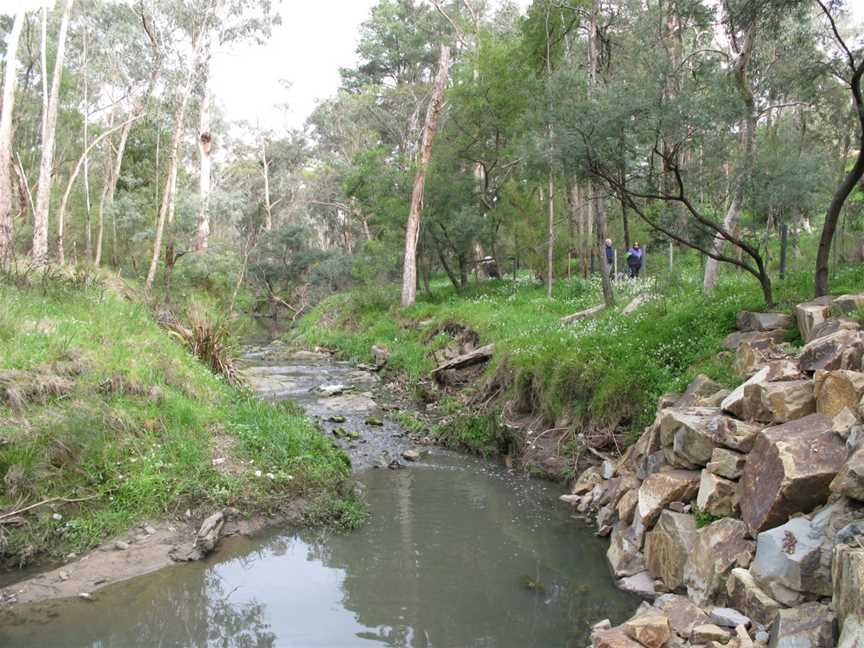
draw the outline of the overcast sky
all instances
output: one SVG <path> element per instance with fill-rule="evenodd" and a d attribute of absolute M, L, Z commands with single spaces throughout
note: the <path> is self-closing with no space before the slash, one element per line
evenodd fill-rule
<path fill-rule="evenodd" d="M 288 0 L 281 5 L 282 24 L 275 28 L 271 39 L 264 45 L 242 45 L 214 56 L 213 77 L 213 91 L 228 120 L 245 120 L 269 129 L 280 130 L 286 127 L 300 127 L 313 109 L 317 100 L 330 96 L 339 88 L 339 67 L 349 67 L 355 64 L 358 27 L 367 17 L 376 0 Z M 287 111 L 276 106 L 287 104 Z M 283 80 L 290 84 L 290 88 L 284 87 Z"/>
<path fill-rule="evenodd" d="M 213 72 L 213 90 L 216 101 L 229 121 L 247 121 L 278 132 L 288 128 L 299 128 L 314 108 L 316 102 L 335 93 L 339 85 L 339 68 L 355 65 L 359 25 L 367 18 L 377 0 L 277 0 L 276 4 L 283 23 L 275 28 L 271 39 L 263 45 L 249 44 L 239 45 L 215 54 Z M 0 0 L 0 13 L 11 13 L 23 4 L 33 7 L 43 4 L 53 5 L 55 0 Z M 859 21 L 864 16 L 864 0 L 848 0 L 847 5 Z M 530 0 L 516 0 L 524 8 L 530 4 Z"/>
<path fill-rule="evenodd" d="M 242 45 L 219 53 L 214 59 L 213 92 L 227 119 L 232 121 L 244 120 L 268 129 L 300 128 L 318 101 L 334 94 L 340 85 L 339 67 L 353 67 L 356 61 L 359 25 L 366 20 L 377 0 L 283 0 L 278 7 L 283 23 L 275 28 L 271 40 L 263 45 Z M 531 0 L 517 0 L 517 4 L 527 8 Z M 291 85 L 287 89 L 283 81 Z"/>

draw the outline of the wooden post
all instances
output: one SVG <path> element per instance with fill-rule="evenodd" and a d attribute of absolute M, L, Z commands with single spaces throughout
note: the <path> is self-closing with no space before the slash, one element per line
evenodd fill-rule
<path fill-rule="evenodd" d="M 613 249 L 613 276 L 617 277 L 618 273 L 618 260 L 617 249 Z"/>
<path fill-rule="evenodd" d="M 669 239 L 668 246 L 668 253 L 669 269 L 670 275 L 673 270 L 674 266 L 674 252 L 673 241 Z"/>

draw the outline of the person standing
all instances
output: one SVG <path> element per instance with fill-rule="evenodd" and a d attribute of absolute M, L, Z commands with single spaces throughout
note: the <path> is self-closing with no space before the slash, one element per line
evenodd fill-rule
<path fill-rule="evenodd" d="M 627 251 L 627 262 L 629 270 L 629 274 L 630 278 L 637 278 L 642 267 L 644 253 L 640 246 L 639 242 L 635 241 L 632 247 Z"/>

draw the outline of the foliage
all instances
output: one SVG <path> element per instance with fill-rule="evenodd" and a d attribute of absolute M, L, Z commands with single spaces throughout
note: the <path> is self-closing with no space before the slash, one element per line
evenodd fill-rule
<path fill-rule="evenodd" d="M 731 387 L 741 381 L 732 371 L 731 359 L 719 355 L 723 338 L 735 329 L 735 315 L 741 310 L 759 309 L 761 300 L 757 287 L 733 276 L 723 280 L 712 297 L 703 296 L 698 269 L 682 277 L 678 284 L 656 295 L 654 279 L 618 283 L 619 308 L 573 325 L 562 325 L 559 318 L 595 305 L 599 300 L 598 279 L 557 282 L 553 300 L 546 300 L 542 286 L 523 276 L 516 285 L 508 280 L 477 283 L 460 292 L 439 282 L 431 294 L 421 295 L 413 308 L 397 311 L 393 297 L 397 287 L 366 289 L 330 297 L 299 323 L 294 338 L 306 344 L 332 348 L 354 361 L 369 362 L 372 345 L 385 346 L 392 352 L 385 371 L 401 374 L 411 383 L 419 383 L 435 365 L 429 353 L 449 340 L 429 338 L 447 322 L 458 322 L 477 331 L 483 344 L 494 343 L 497 351 L 488 375 L 504 362 L 515 379 L 510 396 L 531 405 L 552 423 L 568 411 L 578 420 L 597 427 L 624 425 L 634 439 L 652 419 L 659 395 L 682 391 L 698 372 Z M 779 306 L 787 309 L 808 297 L 809 283 L 806 271 L 791 275 L 777 286 Z M 491 437 L 474 420 L 465 428 L 452 430 L 456 440 Z M 648 291 L 654 298 L 629 317 L 619 311 L 635 295 Z M 852 269 L 834 278 L 838 289 L 855 290 L 861 271 Z"/>
<path fill-rule="evenodd" d="M 300 497 L 314 504 L 318 523 L 340 518 L 351 510 L 350 464 L 309 419 L 289 405 L 270 405 L 235 389 L 209 372 L 153 322 L 145 306 L 124 300 L 101 287 L 70 289 L 51 282 L 31 287 L 0 284 L 0 298 L 5 306 L 0 321 L 0 372 L 4 397 L 11 387 L 26 395 L 18 410 L 5 398 L 0 401 L 0 472 L 7 486 L 0 496 L 0 507 L 7 511 L 51 498 L 85 499 L 78 503 L 56 503 L 23 516 L 22 526 L 2 526 L 2 554 L 27 558 L 44 550 L 58 556 L 70 551 L 80 552 L 146 518 L 182 514 L 187 508 L 204 512 L 215 507 L 234 506 L 246 512 L 278 510 Z M 60 385 L 53 395 L 27 394 L 26 385 L 30 380 L 53 381 Z"/>

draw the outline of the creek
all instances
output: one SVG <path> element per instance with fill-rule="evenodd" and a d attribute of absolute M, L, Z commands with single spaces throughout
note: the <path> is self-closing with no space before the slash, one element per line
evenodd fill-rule
<path fill-rule="evenodd" d="M 590 624 L 607 617 L 615 624 L 630 616 L 639 600 L 614 588 L 604 557 L 607 544 L 558 501 L 559 485 L 528 478 L 497 463 L 436 448 L 424 448 L 421 459 L 397 470 L 373 467 L 413 446 L 402 428 L 386 418 L 390 400 L 376 376 L 317 354 L 289 354 L 280 347 L 267 345 L 246 349 L 245 376 L 264 399 L 293 398 L 330 433 L 338 426 L 349 433 L 335 439 L 351 455 L 358 483 L 371 515 L 358 531 L 343 533 L 276 528 L 253 538 L 226 538 L 207 560 L 169 568 L 101 589 L 92 601 L 60 600 L 22 606 L 0 630 L 0 647 L 97 648 L 145 646 L 330 647 L 370 646 L 471 648 L 582 647 L 589 643 Z M 382 420 L 382 426 L 366 424 L 370 415 Z M 326 419 L 346 417 L 337 424 Z"/>

